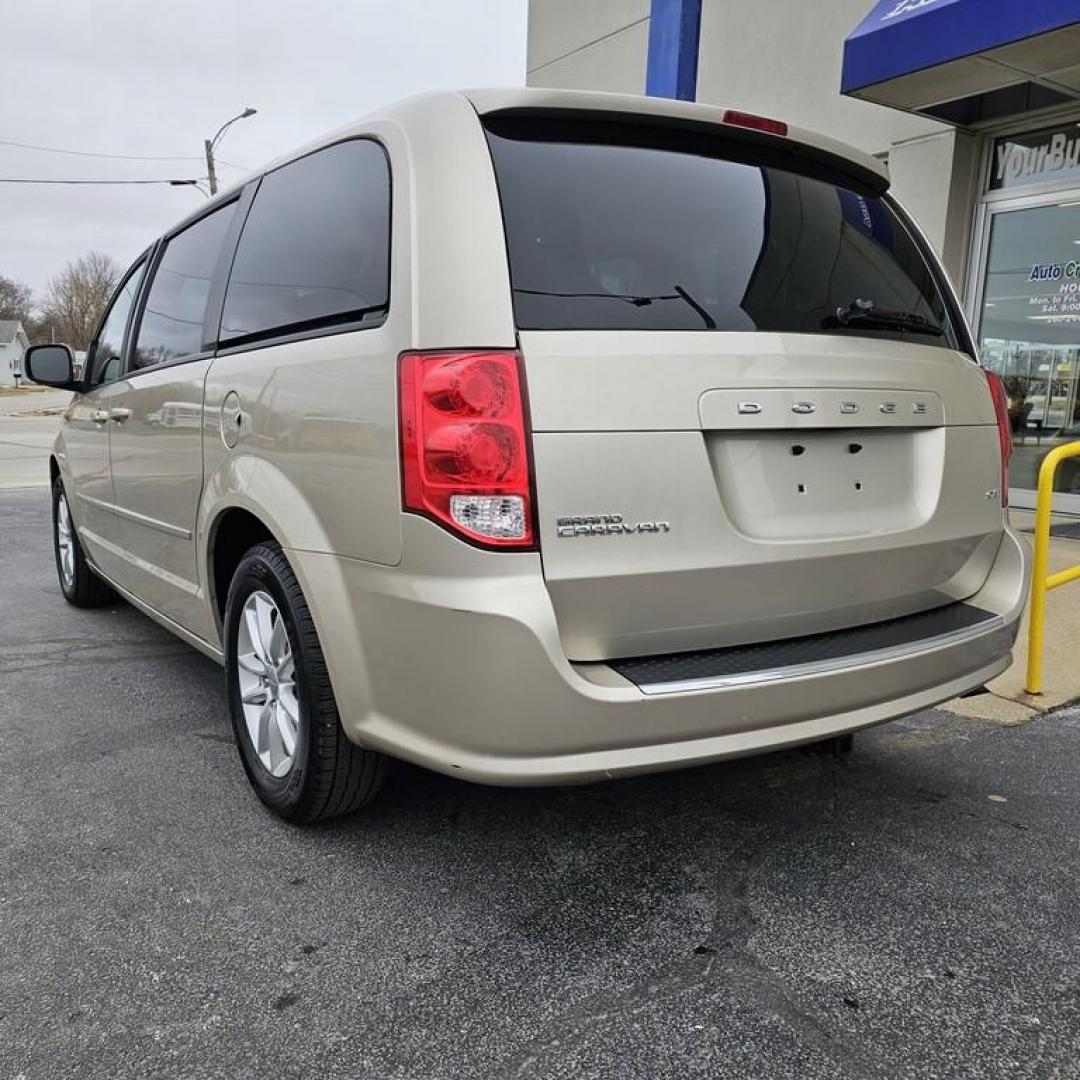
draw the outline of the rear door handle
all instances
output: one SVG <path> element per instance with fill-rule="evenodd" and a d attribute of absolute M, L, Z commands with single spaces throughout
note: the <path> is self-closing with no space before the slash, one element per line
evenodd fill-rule
<path fill-rule="evenodd" d="M 108 411 L 104 410 L 97 410 L 92 413 L 92 421 L 96 424 L 104 424 L 110 419 L 110 415 Z"/>
<path fill-rule="evenodd" d="M 108 414 L 108 418 L 117 423 L 122 423 L 128 419 L 132 414 L 132 410 L 127 408 L 113 408 Z"/>

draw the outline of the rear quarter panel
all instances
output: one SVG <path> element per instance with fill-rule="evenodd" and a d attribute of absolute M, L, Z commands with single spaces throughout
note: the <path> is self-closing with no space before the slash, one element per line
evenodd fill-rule
<path fill-rule="evenodd" d="M 323 551 L 390 564 L 398 562 L 401 548 L 396 443 L 393 330 L 383 327 L 266 347 L 217 357 L 206 382 L 204 439 L 207 485 L 199 531 L 206 537 L 211 522 L 229 506 L 243 506 L 264 520 L 284 546 Z M 240 435 L 235 449 L 227 447 L 221 435 L 226 398 L 232 392 L 239 399 Z"/>

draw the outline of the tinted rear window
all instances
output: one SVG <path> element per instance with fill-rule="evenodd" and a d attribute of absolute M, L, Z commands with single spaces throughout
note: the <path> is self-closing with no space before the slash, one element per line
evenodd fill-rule
<path fill-rule="evenodd" d="M 850 333 L 956 347 L 947 305 L 918 243 L 887 201 L 824 177 L 823 170 L 802 168 L 792 154 L 790 169 L 783 155 L 735 141 L 626 124 L 494 120 L 487 126 L 502 205 L 517 325 L 523 329 L 702 330 Z M 867 313 L 867 301 L 875 312 L 915 316 L 902 327 L 879 327 Z M 852 319 L 837 312 L 862 312 Z"/>

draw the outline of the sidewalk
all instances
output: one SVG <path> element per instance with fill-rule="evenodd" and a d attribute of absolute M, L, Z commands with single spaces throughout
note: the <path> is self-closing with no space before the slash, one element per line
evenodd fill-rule
<path fill-rule="evenodd" d="M 1011 667 L 988 685 L 988 693 L 951 701 L 940 707 L 957 714 L 1007 724 L 1023 723 L 1043 712 L 1080 698 L 1080 582 L 1066 585 L 1047 593 L 1043 682 L 1043 692 L 1035 697 L 1024 691 L 1027 659 L 1029 609 L 1025 611 Z M 1050 537 L 1049 570 L 1052 574 L 1080 562 L 1080 528 L 1077 539 Z M 1012 510 L 1010 519 L 1026 544 L 1033 546 L 1034 511 Z M 1076 522 L 1075 518 L 1055 518 L 1053 524 Z"/>
<path fill-rule="evenodd" d="M 48 486 L 47 456 L 60 426 L 60 414 L 71 398 L 70 392 L 27 387 L 4 387 L 0 397 L 0 490 L 36 486 Z"/>

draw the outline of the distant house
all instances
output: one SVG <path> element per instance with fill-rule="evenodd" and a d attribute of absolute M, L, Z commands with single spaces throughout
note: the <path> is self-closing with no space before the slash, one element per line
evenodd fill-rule
<path fill-rule="evenodd" d="M 0 379 L 15 381 L 15 376 L 23 377 L 23 354 L 29 346 L 28 336 L 19 320 L 0 320 Z"/>

